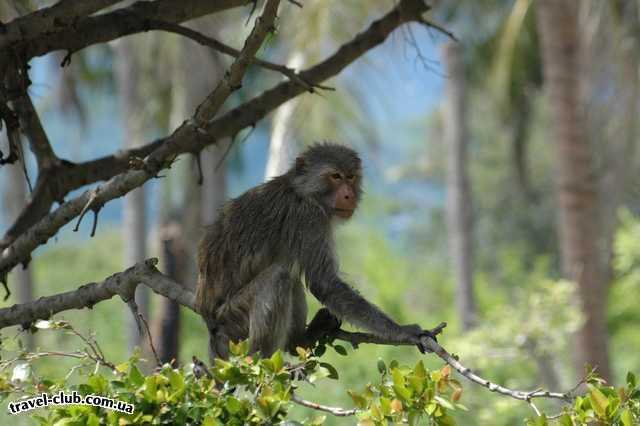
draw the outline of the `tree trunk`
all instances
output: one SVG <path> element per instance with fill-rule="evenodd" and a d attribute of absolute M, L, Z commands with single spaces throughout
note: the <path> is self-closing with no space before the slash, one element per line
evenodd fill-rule
<path fill-rule="evenodd" d="M 8 172 L 4 180 L 3 198 L 2 199 L 4 207 L 4 218 L 7 223 L 12 223 L 18 216 L 21 210 L 27 204 L 27 188 L 26 179 L 24 174 L 21 161 L 13 164 L 2 166 Z M 10 287 L 17 294 L 16 303 L 26 303 L 33 300 L 33 286 L 32 269 L 19 266 L 13 270 L 11 274 L 15 279 L 14 283 Z M 32 350 L 35 348 L 35 337 L 33 333 L 25 332 L 23 341 L 25 349 Z M 8 141 L 4 133 L 0 132 L 0 150 L 5 153 L 9 152 L 8 145 Z"/>
<path fill-rule="evenodd" d="M 287 102 L 278 108 L 274 114 L 271 123 L 272 127 L 269 150 L 265 175 L 265 181 L 281 174 L 287 171 L 295 155 L 295 145 L 293 140 L 291 131 L 293 114 L 298 101 L 294 99 Z M 287 64 L 289 68 L 298 69 L 304 65 L 304 54 L 300 51 L 296 51 L 291 56 Z"/>
<path fill-rule="evenodd" d="M 179 349 L 180 305 L 176 302 L 164 297 L 158 301 L 157 314 L 152 327 L 153 340 L 159 359 L 164 363 L 178 361 Z M 185 273 L 188 269 L 185 264 L 190 260 L 186 247 L 182 224 L 174 218 L 166 218 L 160 229 L 161 256 L 163 261 L 163 269 L 166 274 L 180 284 L 185 285 L 187 277 Z"/>
<path fill-rule="evenodd" d="M 445 138 L 447 149 L 447 193 L 446 206 L 450 257 L 452 261 L 456 285 L 456 297 L 457 307 L 463 330 L 467 331 L 475 325 L 477 312 L 474 294 L 473 277 L 473 225 L 472 216 L 473 208 L 470 182 L 467 171 L 467 161 L 468 133 L 466 89 L 462 50 L 459 44 L 451 42 L 444 46 L 443 55 L 448 77 L 445 92 Z"/>
<path fill-rule="evenodd" d="M 142 120 L 138 111 L 142 107 L 138 87 L 139 67 L 137 62 L 135 45 L 131 39 L 118 40 L 115 46 L 116 66 L 115 74 L 124 130 L 124 148 L 129 149 L 144 143 Z M 123 236 L 124 246 L 124 266 L 129 267 L 146 258 L 146 239 L 147 231 L 146 220 L 145 191 L 144 187 L 140 187 L 127 194 L 124 198 Z M 127 312 L 129 335 L 129 351 L 138 346 L 142 346 L 142 337 L 138 331 L 137 324 L 127 308 Z M 135 298 L 141 314 L 148 318 L 149 306 L 149 290 L 144 286 L 137 286 Z"/>
<path fill-rule="evenodd" d="M 557 161 L 556 185 L 559 207 L 559 239 L 563 276 L 578 283 L 581 312 L 586 320 L 576 335 L 575 365 L 579 375 L 583 374 L 585 363 L 596 366 L 600 375 L 607 379 L 611 378 L 607 344 L 607 334 L 605 318 L 607 290 L 599 244 L 601 240 L 601 229 L 598 212 L 599 196 L 592 161 L 592 149 L 587 138 L 584 116 L 584 99 L 580 89 L 580 40 L 577 20 L 579 3 L 572 0 L 542 0 L 537 3 L 537 23 L 541 40 L 544 80 Z"/>

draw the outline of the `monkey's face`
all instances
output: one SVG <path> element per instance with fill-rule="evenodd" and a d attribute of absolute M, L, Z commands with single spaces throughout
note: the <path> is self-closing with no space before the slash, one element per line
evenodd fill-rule
<path fill-rule="evenodd" d="M 353 214 L 359 202 L 361 191 L 361 161 L 356 152 L 345 146 L 327 143 L 313 145 L 297 159 L 293 170 L 294 176 L 294 186 L 301 195 L 315 198 L 324 208 L 329 215 L 342 219 L 349 219 Z"/>
<path fill-rule="evenodd" d="M 327 174 L 326 178 L 331 189 L 329 200 L 329 206 L 334 215 L 344 219 L 349 219 L 353 214 L 357 206 L 358 198 L 356 194 L 357 188 L 356 182 L 357 176 L 353 173 L 343 173 L 339 171 L 333 171 Z"/>

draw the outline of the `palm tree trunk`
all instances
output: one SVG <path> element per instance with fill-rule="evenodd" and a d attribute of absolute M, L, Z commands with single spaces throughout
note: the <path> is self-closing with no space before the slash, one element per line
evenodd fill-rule
<path fill-rule="evenodd" d="M 451 42 L 444 45 L 443 54 L 448 77 L 445 92 L 445 137 L 447 149 L 447 200 L 446 205 L 450 256 L 452 261 L 456 283 L 456 297 L 457 307 L 463 330 L 467 331 L 475 325 L 477 312 L 474 294 L 473 277 L 473 228 L 472 215 L 473 207 L 470 181 L 467 171 L 468 124 L 467 119 L 465 78 L 461 45 Z"/>
<path fill-rule="evenodd" d="M 584 363 L 596 366 L 600 375 L 607 379 L 611 378 L 607 343 L 608 339 L 605 320 L 607 288 L 603 272 L 602 258 L 599 248 L 601 233 L 598 210 L 599 200 L 598 186 L 592 163 L 592 150 L 586 134 L 584 116 L 584 100 L 580 89 L 580 39 L 577 19 L 579 3 L 572 0 L 541 0 L 536 3 L 538 28 L 541 39 L 542 59 L 553 140 L 556 152 L 556 185 L 559 207 L 559 239 L 563 276 L 578 283 L 581 312 L 586 319 L 576 335 L 575 365 L 579 375 L 583 375 Z"/>

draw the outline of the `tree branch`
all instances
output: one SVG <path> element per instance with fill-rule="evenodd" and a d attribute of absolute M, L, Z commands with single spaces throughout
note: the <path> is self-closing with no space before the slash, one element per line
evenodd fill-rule
<path fill-rule="evenodd" d="M 452 367 L 467 379 L 488 389 L 492 392 L 494 392 L 520 400 L 529 402 L 532 398 L 545 398 L 560 399 L 567 402 L 573 399 L 573 390 L 565 393 L 553 392 L 542 390 L 527 391 L 513 390 L 489 381 L 479 376 L 459 362 L 457 358 L 449 353 L 433 339 L 424 336 L 423 342 L 427 348 Z M 411 342 L 396 342 L 366 333 L 352 332 L 342 330 L 338 330 L 330 336 L 351 343 L 355 346 L 364 343 L 368 343 L 399 346 L 400 345 L 415 345 Z M 444 328 L 441 323 L 435 330 Z"/>
<path fill-rule="evenodd" d="M 28 36 L 14 40 L 6 46 L 20 52 L 26 60 L 58 50 L 66 50 L 70 52 L 75 52 L 92 45 L 107 42 L 124 36 L 147 31 L 145 20 L 162 20 L 170 22 L 185 22 L 203 16 L 246 5 L 248 0 L 219 0 L 215 1 L 201 0 L 157 0 L 155 1 L 139 1 L 128 7 L 118 9 L 112 12 L 106 13 L 77 20 L 71 27 L 65 27 L 47 32 L 41 32 L 34 36 Z M 27 20 L 31 15 L 27 15 L 21 19 Z"/>
<path fill-rule="evenodd" d="M 204 46 L 209 47 L 219 52 L 234 57 L 240 56 L 240 51 L 204 34 L 187 27 L 172 23 L 157 21 L 148 21 L 149 29 L 164 31 L 181 35 L 190 39 Z M 253 64 L 268 70 L 278 72 L 302 86 L 308 91 L 313 92 L 315 88 L 300 78 L 295 70 L 284 65 L 274 63 L 256 58 L 253 58 Z M 315 87 L 326 90 L 331 90 L 330 87 L 319 85 Z"/>
<path fill-rule="evenodd" d="M 299 405 L 316 410 L 326 412 L 336 416 L 342 417 L 351 416 L 355 415 L 358 411 L 357 409 L 345 409 L 338 407 L 327 406 L 323 405 L 313 402 L 305 400 L 301 398 L 294 394 L 291 394 L 291 401 Z"/>
<path fill-rule="evenodd" d="M 241 87 L 241 82 L 256 53 L 264 41 L 268 33 L 274 29 L 275 20 L 280 2 L 279 0 L 267 0 L 264 6 L 262 15 L 257 19 L 253 29 L 245 41 L 245 45 L 233 63 L 215 88 L 197 108 L 193 118 L 197 126 L 201 128 L 212 118 L 216 115 L 222 105 L 232 93 Z"/>
<path fill-rule="evenodd" d="M 9 65 L 9 71 L 5 77 L 7 98 L 10 102 L 19 120 L 20 128 L 27 137 L 31 149 L 36 159 L 38 170 L 40 172 L 53 166 L 58 160 L 53 150 L 48 137 L 43 127 L 40 119 L 30 97 L 27 92 L 27 88 L 30 84 L 26 68 L 21 64 L 16 62 Z"/>
<path fill-rule="evenodd" d="M 83 285 L 75 290 L 40 298 L 34 301 L 22 304 L 16 304 L 10 307 L 0 309 L 0 328 L 16 325 L 29 324 L 39 319 L 47 319 L 57 313 L 74 309 L 92 308 L 95 304 L 111 298 L 117 294 L 127 303 L 136 286 L 141 283 L 147 286 L 157 293 L 193 310 L 195 305 L 195 296 L 193 292 L 184 289 L 156 269 L 157 259 L 149 259 L 133 266 L 122 272 L 117 273 L 100 282 Z"/>
<path fill-rule="evenodd" d="M 73 25 L 76 20 L 83 18 L 122 1 L 123 0 L 61 0 L 50 7 L 43 8 L 24 16 L 15 19 L 7 24 L 4 29 L 4 33 L 0 37 L 0 49 L 20 41 L 33 38 L 60 29 L 60 27 L 67 27 Z"/>
<path fill-rule="evenodd" d="M 103 164 L 115 163 L 122 167 L 121 159 L 131 158 L 137 152 L 150 153 L 146 160 L 144 169 L 129 171 L 115 176 L 102 186 L 95 202 L 103 204 L 128 192 L 155 176 L 161 169 L 170 167 L 171 163 L 179 154 L 198 152 L 204 148 L 227 136 L 233 136 L 246 127 L 251 126 L 283 103 L 303 93 L 305 89 L 293 81 L 287 81 L 279 84 L 261 95 L 233 109 L 216 119 L 208 123 L 204 131 L 193 123 L 185 122 L 168 137 L 153 142 L 134 151 L 124 151 L 115 156 L 106 157 L 96 161 Z M 421 0 L 401 0 L 392 10 L 350 41 L 341 46 L 335 53 L 320 63 L 298 74 L 303 80 L 316 85 L 336 75 L 351 63 L 374 47 L 382 43 L 393 30 L 405 23 L 422 19 L 421 15 L 430 8 Z M 63 204 L 56 210 L 41 219 L 27 230 L 20 234 L 10 246 L 6 247 L 0 255 L 0 281 L 6 278 L 8 271 L 29 257 L 31 252 L 57 233 L 59 229 L 80 214 L 90 195 L 88 191 Z M 95 170 L 91 166 L 91 172 L 87 171 L 82 174 L 83 178 L 102 176 L 105 170 Z M 67 190 L 75 189 L 72 185 L 66 185 Z"/>

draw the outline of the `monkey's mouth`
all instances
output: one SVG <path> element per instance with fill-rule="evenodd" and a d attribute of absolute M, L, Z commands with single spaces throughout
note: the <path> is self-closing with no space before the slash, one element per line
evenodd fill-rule
<path fill-rule="evenodd" d="M 348 209 L 334 208 L 334 213 L 339 217 L 347 219 L 351 217 L 353 214 L 354 210 L 352 209 Z"/>

